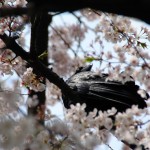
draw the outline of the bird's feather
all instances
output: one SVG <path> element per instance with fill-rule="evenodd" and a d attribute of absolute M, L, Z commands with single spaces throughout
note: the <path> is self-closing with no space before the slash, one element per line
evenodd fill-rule
<path fill-rule="evenodd" d="M 139 86 L 135 85 L 135 81 L 129 81 L 123 84 L 122 82 L 116 81 L 106 81 L 106 78 L 109 76 L 106 74 L 99 75 L 91 71 L 82 68 L 81 72 L 79 72 L 73 75 L 67 82 L 70 87 L 75 91 L 78 96 L 75 100 L 71 100 L 71 98 L 66 100 L 64 96 L 64 102 L 65 106 L 69 107 L 70 104 L 82 103 L 86 103 L 87 107 L 86 110 L 87 112 L 92 111 L 95 107 L 99 110 L 105 110 L 110 109 L 113 107 L 118 108 L 116 109 L 120 112 L 124 111 L 128 108 L 132 107 L 132 105 L 138 105 L 139 108 L 143 108 L 147 106 L 144 100 L 137 92 L 139 90 Z"/>

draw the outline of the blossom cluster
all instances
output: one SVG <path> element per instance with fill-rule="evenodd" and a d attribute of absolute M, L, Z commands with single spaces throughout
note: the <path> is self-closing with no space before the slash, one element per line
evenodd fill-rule
<path fill-rule="evenodd" d="M 3 75 L 12 75 L 13 73 L 13 71 L 15 71 L 20 74 L 23 74 L 21 73 L 25 70 L 24 68 L 25 64 L 25 60 L 24 62 L 21 57 L 18 56 L 17 58 L 14 53 L 10 50 L 9 49 L 5 49 L 5 50 L 1 52 L 0 57 L 0 74 Z M 3 43 L 0 43 L 2 48 L 4 47 Z"/>
<path fill-rule="evenodd" d="M 22 17 L 18 17 L 8 16 L 10 17 L 6 17 L 0 18 L 0 34 L 2 34 L 7 31 L 8 31 L 9 35 L 11 35 L 13 33 L 18 31 L 18 34 L 21 30 L 22 32 L 24 22 L 24 18 Z M 3 7 L 7 8 L 8 6 L 8 8 L 11 7 L 9 8 L 20 6 L 24 6 L 26 5 L 26 1 L 24 0 L 5 0 L 1 2 L 0 3 L 0 8 Z"/>
<path fill-rule="evenodd" d="M 36 74 L 33 73 L 33 69 L 30 67 L 31 68 L 27 68 L 27 69 L 24 73 L 22 77 L 22 85 L 23 85 L 30 88 L 31 90 L 38 91 L 44 91 L 45 89 L 45 84 L 41 83 L 42 79 L 38 78 L 37 78 Z"/>
<path fill-rule="evenodd" d="M 87 144 L 86 140 L 94 140 L 96 136 L 97 140 L 97 143 L 94 144 L 98 144 L 104 143 L 106 144 L 109 138 L 110 133 L 108 132 L 112 129 L 113 125 L 113 121 L 110 117 L 110 116 L 115 114 L 116 113 L 116 109 L 112 108 L 113 109 L 108 112 L 104 112 L 100 111 L 98 113 L 97 109 L 94 109 L 92 113 L 91 111 L 88 115 L 85 111 L 85 109 L 86 105 L 84 104 L 80 105 L 79 102 L 76 106 L 72 105 L 71 104 L 71 108 L 67 110 L 66 116 L 66 120 L 71 123 L 71 130 L 75 132 L 76 131 L 78 131 L 78 133 L 82 142 L 86 145 Z M 92 145 L 95 146 L 97 145 Z M 92 137 L 94 138 L 91 138 Z"/>
<path fill-rule="evenodd" d="M 21 119 L 14 121 L 16 122 L 8 120 L 2 121 L 1 120 L 0 127 L 2 130 L 0 132 L 0 144 L 1 148 L 8 149 L 20 149 L 24 148 L 22 147 L 27 148 L 29 144 L 31 149 L 37 149 L 34 147 L 38 146 L 43 145 L 39 143 L 43 141 L 38 141 L 38 137 L 37 136 L 37 140 L 35 145 L 35 141 L 33 141 L 36 131 L 40 130 L 39 128 L 35 128 L 35 123 L 33 118 L 19 118 Z M 45 145 L 45 143 L 43 146 L 44 149 Z"/>
<path fill-rule="evenodd" d="M 96 109 L 91 112 L 88 115 L 85 111 L 86 104 L 85 106 L 85 104 L 79 105 L 81 104 L 77 104 L 76 106 L 71 105 L 71 109 L 67 110 L 66 116 L 66 120 L 71 123 L 71 130 L 74 131 L 78 131 L 77 133 L 79 134 L 80 138 L 83 143 L 86 141 L 87 142 L 89 138 L 93 140 L 98 139 L 97 143 L 95 143 L 95 146 L 102 143 L 106 145 L 111 134 L 113 132 L 113 136 L 117 137 L 119 141 L 124 141 L 130 145 L 131 144 L 135 144 L 137 148 L 143 145 L 146 147 L 144 148 L 150 148 L 149 142 L 149 127 L 150 125 L 148 120 L 145 124 L 142 119 L 142 118 L 150 115 L 150 112 L 146 109 L 140 109 L 136 106 L 132 106 L 132 108 L 126 110 L 125 112 L 121 113 L 115 113 L 118 111 L 114 108 L 110 109 L 112 110 L 104 111 L 105 112 L 99 111 L 99 113 Z M 143 126 L 147 126 L 145 127 L 143 129 Z M 91 138 L 93 135 L 93 139 Z"/>
<path fill-rule="evenodd" d="M 96 15 L 99 14 L 99 20 L 100 22 L 95 29 L 95 42 L 91 45 L 93 46 L 90 47 L 94 49 L 93 45 L 99 43 L 99 45 L 103 45 L 103 48 L 98 50 L 96 48 L 96 52 L 89 56 L 88 62 L 91 61 L 95 60 L 100 62 L 101 68 L 99 69 L 101 72 L 104 71 L 108 73 L 109 75 L 108 79 L 111 80 L 116 79 L 124 83 L 127 81 L 131 80 L 131 75 L 134 80 L 139 82 L 140 85 L 144 86 L 144 87 L 148 92 L 150 89 L 150 82 L 149 78 L 150 70 L 150 55 L 149 53 L 150 31 L 148 28 L 141 26 L 139 29 L 140 31 L 134 27 L 132 21 L 125 17 L 121 16 L 112 15 L 104 13 L 101 13 L 97 12 Z M 105 48 L 107 43 L 110 44 L 111 41 L 113 49 L 111 49 Z M 103 42 L 100 37 L 105 38 L 105 42 L 108 41 L 106 44 L 101 44 L 101 42 Z"/>
<path fill-rule="evenodd" d="M 136 31 L 131 24 L 131 22 L 129 18 L 120 16 L 103 14 L 99 17 L 100 19 L 100 25 L 99 23 L 95 29 L 96 32 L 102 32 L 104 34 L 104 38 L 108 41 L 112 42 L 113 43 L 121 42 L 125 40 L 126 40 L 125 34 L 126 35 L 130 35 L 130 38 L 134 38 L 135 36 L 133 35 L 137 35 L 137 31 Z"/>
<path fill-rule="evenodd" d="M 68 50 L 74 54 L 76 56 L 82 50 L 81 46 L 80 46 L 85 37 L 86 31 L 87 33 L 87 28 L 84 26 L 80 26 L 79 24 L 75 23 L 74 24 L 68 25 L 62 28 L 62 26 L 54 26 L 56 27 L 51 26 L 51 34 L 49 38 L 50 40 L 50 49 L 54 52 L 52 53 L 56 52 L 63 53 L 68 51 L 66 50 Z M 68 53 L 66 53 L 64 54 L 68 55 Z M 63 52 L 62 50 L 63 48 Z M 56 41 L 58 42 L 55 42 Z"/>
<path fill-rule="evenodd" d="M 59 149 L 61 148 L 65 150 L 72 149 L 94 149 L 94 147 L 100 144 L 107 144 L 111 133 L 121 141 L 124 141 L 129 144 L 133 144 L 139 147 L 143 144 L 145 148 L 150 148 L 150 126 L 149 122 L 145 123 L 144 119 L 150 115 L 148 109 L 144 109 L 142 110 L 134 106 L 122 113 L 117 113 L 117 109 L 113 108 L 110 110 L 102 112 L 95 109 L 91 112 L 87 114 L 85 111 L 86 105 L 84 104 L 78 104 L 75 106 L 71 105 L 65 115 L 65 122 L 55 118 L 57 117 L 48 116 L 50 123 L 43 127 L 35 128 L 37 127 L 34 123 L 34 118 L 25 121 L 21 119 L 19 123 L 6 121 L 0 124 L 1 131 L 0 132 L 0 145 L 6 149 L 12 148 L 16 149 L 24 146 L 27 149 Z M 97 60 L 101 63 L 106 62 L 107 64 L 104 68 L 108 68 L 107 72 L 109 75 L 107 80 L 113 80 L 114 78 L 124 83 L 127 81 L 134 80 L 138 81 L 148 92 L 150 89 L 150 55 L 146 49 L 150 40 L 150 31 L 146 28 L 142 27 L 139 34 L 131 25 L 131 20 L 118 16 L 99 13 L 89 12 L 86 15 L 86 11 L 81 11 L 82 15 L 88 18 L 92 21 L 99 18 L 99 23 L 96 28 L 91 29 L 84 25 L 78 24 L 74 24 L 69 26 L 57 27 L 51 26 L 50 45 L 50 56 L 54 61 L 54 70 L 60 75 L 65 75 L 71 71 L 72 71 L 70 66 L 76 66 L 83 62 L 76 57 L 81 47 L 81 43 L 86 37 L 86 33 L 90 30 L 94 31 L 95 35 L 95 42 L 97 42 L 104 47 L 100 38 L 102 34 L 105 40 L 114 44 L 114 51 L 108 50 L 103 50 L 100 57 L 96 52 L 91 60 Z M 17 70 L 22 66 L 23 62 L 20 57 L 15 58 L 14 54 L 8 50 L 2 51 L 0 58 L 0 70 L 1 74 L 12 74 L 13 69 Z M 11 17 L 0 18 L 0 34 L 7 32 L 11 37 L 14 34 L 22 32 L 24 21 L 19 17 Z M 36 91 L 36 92 L 45 90 L 46 86 L 42 83 L 42 79 L 37 77 L 32 68 L 27 68 L 22 77 L 22 84 L 32 90 Z M 25 0 L 4 0 L 1 6 L 14 7 L 15 5 L 20 6 L 25 6 Z M 60 98 L 60 93 L 56 87 L 50 87 L 47 96 L 52 102 L 55 100 Z M 27 103 L 29 108 L 38 104 L 38 96 L 34 96 L 28 99 Z M 74 62 L 68 53 L 68 49 L 74 53 L 75 57 Z M 144 90 L 139 90 L 138 92 L 142 97 L 146 97 Z M 82 23 L 84 22 L 77 16 L 75 17 Z M 146 42 L 142 41 L 143 37 Z M 72 49 L 77 46 L 77 49 Z M 133 79 L 129 77 L 132 75 Z"/>
<path fill-rule="evenodd" d="M 50 150 L 55 149 L 59 149 L 68 150 L 76 149 L 80 150 L 85 149 L 89 150 L 93 149 L 97 146 L 102 144 L 109 145 L 109 137 L 113 134 L 118 140 L 123 141 L 123 144 L 129 144 L 127 145 L 134 144 L 138 149 L 142 144 L 146 148 L 150 148 L 150 126 L 149 121 L 142 122 L 143 116 L 149 116 L 150 114 L 147 109 L 140 109 L 136 106 L 134 106 L 130 109 L 128 109 L 122 113 L 117 113 L 117 109 L 113 108 L 107 111 L 102 112 L 95 109 L 88 114 L 85 112 L 86 104 L 77 104 L 76 106 L 72 105 L 70 109 L 68 109 L 65 115 L 65 120 L 61 120 L 54 115 L 49 112 L 49 118 L 44 125 L 46 126 L 38 125 L 33 118 L 20 118 L 14 122 L 10 120 L 1 121 L 0 126 L 1 129 L 0 134 L 0 143 L 2 148 L 9 149 L 15 148 L 19 150 L 21 148 L 40 149 L 48 149 Z"/>
<path fill-rule="evenodd" d="M 149 110 L 143 109 L 138 109 L 138 107 L 133 105 L 131 109 L 127 109 L 125 113 L 118 113 L 115 118 L 115 123 L 116 127 L 115 134 L 114 134 L 117 138 L 127 142 L 130 144 L 134 144 L 138 147 L 141 147 L 139 146 L 144 145 L 145 148 L 150 148 L 149 141 L 150 143 L 149 134 L 149 128 L 150 124 L 148 119 L 147 124 L 143 122 L 143 116 L 147 117 L 148 118 L 150 114 L 149 115 Z M 145 128 L 141 127 L 145 125 L 146 125 Z"/>

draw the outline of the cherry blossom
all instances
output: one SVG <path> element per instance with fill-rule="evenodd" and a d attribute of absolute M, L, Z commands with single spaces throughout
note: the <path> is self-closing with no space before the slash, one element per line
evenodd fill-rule
<path fill-rule="evenodd" d="M 38 80 L 35 74 L 33 73 L 33 69 L 31 68 L 27 68 L 26 73 L 25 71 L 22 77 L 22 85 L 26 86 L 33 90 L 37 91 L 41 91 L 45 90 L 45 86 L 42 82 L 41 84 L 39 78 Z"/>
<path fill-rule="evenodd" d="M 0 120 L 0 146 L 5 149 L 11 149 L 15 150 L 24 149 L 60 149 L 69 150 L 76 149 L 80 150 L 85 149 L 90 150 L 101 144 L 108 146 L 110 136 L 113 136 L 123 143 L 123 149 L 131 148 L 134 145 L 138 150 L 142 146 L 145 148 L 150 148 L 150 124 L 149 117 L 150 113 L 149 109 L 150 103 L 150 99 L 146 100 L 148 107 L 140 110 L 137 106 L 133 106 L 124 112 L 117 112 L 116 107 L 103 112 L 96 109 L 88 113 L 85 110 L 87 104 L 82 104 L 70 105 L 69 109 L 65 110 L 62 120 L 55 115 L 48 108 L 49 105 L 53 106 L 59 102 L 61 98 L 61 90 L 50 82 L 45 80 L 46 77 L 39 76 L 30 65 L 35 61 L 30 58 L 23 60 L 24 56 L 22 58 L 16 54 L 15 50 L 7 48 L 8 43 L 5 43 L 1 38 L 0 45 Z M 69 12 L 70 16 L 77 20 L 74 22 L 68 19 L 64 19 L 65 14 L 60 13 L 50 13 L 53 19 L 49 27 L 49 46 L 47 55 L 48 59 L 49 71 L 56 73 L 62 78 L 66 79 L 74 73 L 76 68 L 86 63 L 96 63 L 96 70 L 98 74 L 103 73 L 108 73 L 108 78 L 105 80 L 117 80 L 123 83 L 134 80 L 144 89 L 139 89 L 138 92 L 143 98 L 148 98 L 146 92 L 150 92 L 150 56 L 149 52 L 150 30 L 144 26 L 137 29 L 133 24 L 133 20 L 127 17 L 110 14 L 90 9 L 84 9 L 77 12 Z M 18 45 L 28 51 L 32 50 L 27 44 L 29 40 L 25 35 L 25 24 L 29 28 L 33 28 L 33 22 L 31 26 L 26 23 L 34 18 L 35 13 L 31 6 L 30 12 L 26 15 L 16 16 L 12 15 L 0 18 L 0 35 L 2 36 L 6 34 L 9 38 L 15 40 Z M 24 103 L 30 109 L 37 107 L 42 100 L 37 94 L 44 92 L 46 89 L 46 98 L 47 102 L 39 107 L 36 112 L 43 120 L 46 124 L 39 122 L 36 116 L 29 116 L 25 114 L 18 118 L 7 114 L 20 109 L 22 96 L 22 87 L 27 87 L 28 93 Z M 0 2 L 0 8 L 26 8 L 28 2 L 24 0 L 4 0 Z M 17 74 L 18 80 L 18 84 L 14 83 L 17 92 L 7 93 L 9 89 L 3 89 L 3 82 L 5 82 L 5 77 L 12 77 Z M 63 26 L 54 21 L 60 14 Z M 36 92 L 31 97 L 30 90 Z M 37 58 L 41 64 L 42 60 Z M 39 30 L 35 37 L 36 38 L 39 32 Z"/>

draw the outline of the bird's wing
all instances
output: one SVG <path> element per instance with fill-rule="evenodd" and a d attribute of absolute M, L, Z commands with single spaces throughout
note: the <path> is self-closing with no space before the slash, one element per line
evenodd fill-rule
<path fill-rule="evenodd" d="M 69 78 L 67 82 L 70 87 L 75 91 L 78 96 L 78 98 L 74 98 L 75 99 L 71 101 L 72 100 L 67 100 L 66 102 L 68 107 L 71 104 L 82 103 L 86 103 L 87 106 L 86 111 L 89 112 L 96 108 L 99 110 L 107 110 L 112 108 L 113 107 L 117 108 L 118 111 L 121 112 L 125 111 L 126 109 L 131 107 L 133 105 L 138 105 L 139 108 L 143 108 L 147 106 L 144 100 L 137 92 L 139 90 L 139 86 L 135 85 L 135 82 L 133 81 L 126 82 L 124 85 L 123 83 L 116 81 L 106 81 L 106 79 L 108 75 L 106 74 L 102 74 L 101 76 L 90 71 L 84 71 L 86 72 L 81 72 L 74 75 L 70 78 Z M 74 99 L 72 98 L 70 98 L 70 99 Z"/>
<path fill-rule="evenodd" d="M 144 100 L 137 92 L 137 90 L 135 93 L 135 89 L 130 89 L 128 86 L 118 82 L 102 82 L 102 81 L 99 83 L 91 83 L 89 87 L 89 90 L 87 94 L 87 98 L 86 103 L 88 103 L 88 105 L 92 105 L 92 106 L 97 108 L 101 110 L 106 110 L 111 108 L 112 107 L 116 107 L 119 111 L 123 111 L 128 108 L 129 108 L 133 105 L 137 105 L 141 108 L 147 107 L 146 106 L 146 104 Z M 137 88 L 136 86 L 135 88 Z M 96 106 L 93 106 L 94 105 Z"/>

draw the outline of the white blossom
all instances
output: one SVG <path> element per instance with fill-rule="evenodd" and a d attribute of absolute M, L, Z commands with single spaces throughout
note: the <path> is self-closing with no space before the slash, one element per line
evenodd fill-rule
<path fill-rule="evenodd" d="M 33 72 L 33 69 L 31 68 L 27 68 L 26 73 L 25 71 L 22 77 L 22 81 L 23 85 L 27 86 L 28 87 L 32 90 L 36 91 L 40 91 L 41 92 L 45 90 L 46 86 L 42 83 L 40 83 L 40 78 L 39 80 Z"/>

